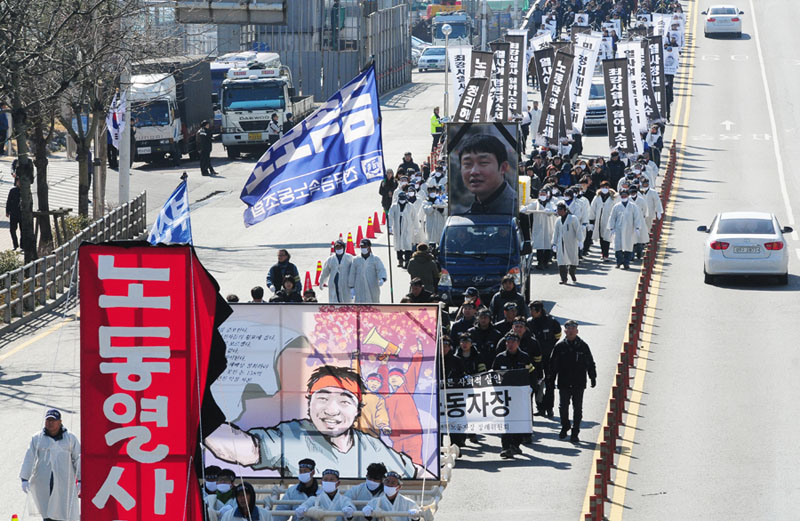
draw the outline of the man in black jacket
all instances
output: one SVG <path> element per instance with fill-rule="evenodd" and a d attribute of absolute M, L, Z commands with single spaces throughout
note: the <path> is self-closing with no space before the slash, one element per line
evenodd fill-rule
<path fill-rule="evenodd" d="M 6 216 L 9 220 L 9 228 L 12 239 L 13 247 L 16 250 L 19 246 L 19 242 L 17 236 L 17 230 L 21 217 L 19 179 L 15 178 L 14 183 L 14 187 L 10 189 L 7 196 L 6 209 Z"/>
<path fill-rule="evenodd" d="M 531 316 L 527 321 L 527 326 L 538 343 L 542 353 L 542 358 L 544 362 L 545 382 L 544 388 L 540 387 L 536 397 L 537 411 L 534 415 L 553 417 L 554 395 L 554 389 L 550 382 L 550 370 L 549 363 L 554 346 L 561 336 L 561 327 L 558 321 L 547 313 L 541 300 L 532 301 L 530 306 Z"/>
<path fill-rule="evenodd" d="M 493 363 L 492 370 L 502 370 L 525 369 L 532 374 L 535 369 L 530 356 L 519 348 L 520 337 L 515 332 L 510 332 L 505 336 L 506 346 L 506 350 L 497 355 Z M 500 456 L 505 459 L 509 459 L 522 452 L 519 446 L 523 439 L 524 434 L 515 433 L 501 434 L 502 450 Z"/>
<path fill-rule="evenodd" d="M 493 326 L 491 319 L 491 313 L 486 307 L 482 307 L 478 312 L 475 326 L 468 330 L 474 345 L 484 358 L 484 363 L 488 368 L 493 364 L 495 356 L 495 350 L 498 343 L 502 337 L 501 333 Z"/>
<path fill-rule="evenodd" d="M 416 277 L 411 280 L 410 287 L 410 292 L 405 297 L 409 303 L 428 303 L 437 302 L 437 300 L 431 292 L 425 289 L 421 278 Z"/>
<path fill-rule="evenodd" d="M 413 173 L 420 172 L 420 167 L 413 160 L 411 152 L 406 152 L 404 155 L 403 160 L 398 167 L 398 176 L 401 169 L 407 173 Z"/>
<path fill-rule="evenodd" d="M 208 120 L 204 120 L 201 124 L 200 128 L 197 132 L 196 137 L 196 145 L 199 156 L 200 162 L 201 175 L 206 176 L 217 175 L 212 166 L 210 160 L 210 154 L 212 150 L 212 138 L 209 128 L 210 124 Z"/>
<path fill-rule="evenodd" d="M 621 159 L 618 151 L 614 150 L 611 154 L 610 159 L 606 164 L 608 180 L 612 187 L 616 187 L 618 185 L 619 181 L 624 175 L 624 171 L 626 167 L 625 163 Z"/>
<path fill-rule="evenodd" d="M 494 320 L 498 321 L 503 319 L 504 305 L 509 302 L 515 303 L 517 308 L 517 313 L 522 316 L 527 316 L 528 314 L 525 298 L 517 290 L 513 275 L 505 275 L 501 281 L 501 287 L 499 291 L 495 293 L 490 302 L 490 309 L 493 315 Z"/>
<path fill-rule="evenodd" d="M 459 341 L 460 335 L 476 325 L 476 313 L 477 311 L 475 303 L 471 301 L 465 301 L 461 308 L 463 315 L 453 323 L 450 329 L 450 338 L 455 343 Z"/>
<path fill-rule="evenodd" d="M 571 441 L 575 443 L 579 442 L 580 423 L 582 418 L 582 408 L 583 396 L 586 386 L 586 378 L 588 373 L 592 388 L 596 387 L 596 367 L 588 344 L 578 337 L 578 323 L 573 320 L 568 320 L 565 324 L 565 338 L 555 345 L 550 362 L 550 382 L 558 386 L 560 399 L 559 408 L 562 428 L 559 434 L 559 439 L 564 439 L 572 426 Z M 573 407 L 573 421 L 571 426 L 569 419 L 569 405 L 571 400 Z"/>

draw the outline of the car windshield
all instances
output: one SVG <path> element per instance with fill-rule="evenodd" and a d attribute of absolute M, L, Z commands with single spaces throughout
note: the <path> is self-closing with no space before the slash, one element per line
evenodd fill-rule
<path fill-rule="evenodd" d="M 453 226 L 446 229 L 444 240 L 445 248 L 448 255 L 459 254 L 480 256 L 491 255 L 502 255 L 507 256 L 511 250 L 510 244 L 516 243 L 513 239 L 512 230 L 509 226 L 491 225 L 475 225 L 471 226 Z"/>
<path fill-rule="evenodd" d="M 719 221 L 717 232 L 719 234 L 745 234 L 749 235 L 762 234 L 774 234 L 775 232 L 772 220 L 768 219 L 758 219 L 734 218 L 732 219 L 723 219 Z"/>
<path fill-rule="evenodd" d="M 442 47 L 429 47 L 424 50 L 422 55 L 427 57 L 432 56 L 444 56 L 445 54 L 445 49 Z"/>
<path fill-rule="evenodd" d="M 451 29 L 451 34 L 449 35 L 449 39 L 463 38 L 467 36 L 467 26 L 462 23 L 450 23 Z M 435 39 L 445 39 L 445 35 L 442 31 L 443 24 L 435 24 Z"/>
<path fill-rule="evenodd" d="M 737 14 L 736 8 L 730 7 L 717 7 L 710 9 L 709 14 L 716 15 L 733 15 Z"/>
<path fill-rule="evenodd" d="M 134 127 L 166 126 L 170 124 L 169 107 L 167 100 L 155 100 L 155 101 L 144 103 L 134 103 L 131 108 L 131 116 Z"/>
<path fill-rule="evenodd" d="M 605 94 L 604 85 L 600 83 L 593 83 L 590 90 L 589 99 L 594 100 L 605 99 Z"/>
<path fill-rule="evenodd" d="M 283 84 L 279 82 L 244 82 L 240 84 L 227 84 L 223 86 L 223 109 L 228 110 L 256 110 L 279 109 L 285 108 Z"/>

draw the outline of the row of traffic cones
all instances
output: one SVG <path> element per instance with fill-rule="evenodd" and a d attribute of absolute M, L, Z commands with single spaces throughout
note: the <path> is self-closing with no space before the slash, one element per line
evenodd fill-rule
<path fill-rule="evenodd" d="M 361 224 L 358 227 L 355 241 L 354 243 L 352 233 L 348 232 L 346 244 L 346 253 L 354 256 L 356 255 L 355 246 L 356 243 L 360 244 L 363 238 L 371 239 L 375 239 L 377 234 L 383 233 L 381 229 L 381 225 L 386 225 L 386 214 L 382 211 L 382 217 L 379 219 L 377 210 L 371 218 L 369 216 L 366 231 L 366 235 L 364 235 Z M 303 288 L 303 292 L 307 291 L 315 286 L 319 287 L 321 273 L 322 271 L 322 261 L 317 262 L 315 281 L 312 286 L 310 271 L 307 270 Z M 330 253 L 334 254 L 335 241 L 331 241 Z M 343 235 L 341 232 L 338 239 L 343 241 Z"/>

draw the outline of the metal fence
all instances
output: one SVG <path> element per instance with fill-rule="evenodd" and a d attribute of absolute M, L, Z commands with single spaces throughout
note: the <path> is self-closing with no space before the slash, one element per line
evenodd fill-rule
<path fill-rule="evenodd" d="M 367 17 L 366 35 L 367 39 L 367 59 L 374 56 L 378 85 L 378 93 L 383 94 L 411 82 L 412 65 L 410 50 L 409 14 L 407 5 L 399 5 L 393 8 L 376 11 Z"/>
<path fill-rule="evenodd" d="M 142 193 L 133 200 L 118 207 L 103 217 L 95 221 L 72 238 L 66 243 L 55 249 L 53 253 L 0 276 L 0 335 L 13 330 L 39 315 L 54 308 L 63 302 L 70 293 L 75 294 L 74 286 L 77 279 L 76 267 L 78 248 L 82 242 L 98 242 L 135 239 L 141 238 L 146 231 L 146 194 Z"/>

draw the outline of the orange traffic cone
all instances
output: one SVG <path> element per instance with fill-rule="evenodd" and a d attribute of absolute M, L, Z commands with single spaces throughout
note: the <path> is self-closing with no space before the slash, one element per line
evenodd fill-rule
<path fill-rule="evenodd" d="M 311 282 L 311 278 L 310 273 L 311 272 L 307 271 L 305 277 L 305 279 L 303 289 L 304 294 L 306 291 L 313 290 L 313 288 Z"/>
<path fill-rule="evenodd" d="M 17 514 L 13 514 L 11 518 L 11 521 L 19 521 L 18 515 Z"/>
<path fill-rule="evenodd" d="M 319 286 L 320 282 L 320 278 L 322 271 L 322 265 L 321 261 L 318 261 L 316 271 L 314 286 Z"/>
<path fill-rule="evenodd" d="M 333 240 L 331 243 L 330 254 L 334 254 L 335 247 L 335 243 Z"/>
<path fill-rule="evenodd" d="M 341 232 L 338 239 L 340 240 L 343 240 L 343 235 Z"/>
<path fill-rule="evenodd" d="M 381 225 L 386 225 L 386 212 L 383 212 L 382 218 L 381 221 Z"/>
<path fill-rule="evenodd" d="M 366 238 L 373 239 L 377 238 L 376 237 L 374 232 L 373 221 L 372 217 L 368 217 L 368 222 L 366 234 Z"/>
<path fill-rule="evenodd" d="M 374 212 L 373 221 L 373 229 L 375 234 L 379 234 L 383 232 L 381 230 L 377 212 L 378 211 Z"/>
<path fill-rule="evenodd" d="M 360 245 L 362 240 L 364 239 L 364 236 L 362 230 L 362 228 L 359 224 L 357 231 L 356 243 Z"/>
<path fill-rule="evenodd" d="M 355 249 L 352 236 L 352 233 L 348 232 L 348 234 L 346 246 L 346 253 L 355 256 Z"/>

